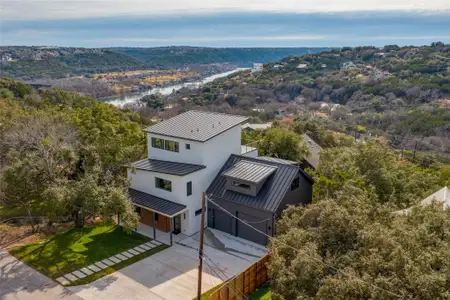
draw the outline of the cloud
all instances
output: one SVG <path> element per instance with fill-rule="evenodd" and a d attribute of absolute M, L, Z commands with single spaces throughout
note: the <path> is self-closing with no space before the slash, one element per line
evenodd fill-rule
<path fill-rule="evenodd" d="M 431 1 L 417 0 L 342 0 L 338 1 L 334 0 L 228 0 L 134 0 L 24 0 L 3 0 L 0 18 L 5 21 L 20 20 L 60 20 L 99 17 L 104 17 L 130 15 L 148 15 L 169 14 L 176 15 L 201 14 L 219 12 L 255 12 L 279 12 L 300 13 L 323 12 L 366 11 L 450 11 L 450 0 L 435 0 Z"/>

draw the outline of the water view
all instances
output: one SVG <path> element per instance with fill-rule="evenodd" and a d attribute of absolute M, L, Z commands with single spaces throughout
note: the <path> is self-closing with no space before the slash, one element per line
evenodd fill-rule
<path fill-rule="evenodd" d="M 213 81 L 218 78 L 225 77 L 236 72 L 242 71 L 248 68 L 237 68 L 231 71 L 220 73 L 207 77 L 202 80 L 193 82 L 189 82 L 167 86 L 165 87 L 156 88 L 142 92 L 124 95 L 120 95 L 104 98 L 97 99 L 100 101 L 102 101 L 118 106 L 122 106 L 126 104 L 133 103 L 137 102 L 138 100 L 147 95 L 158 93 L 164 95 L 168 95 L 175 91 L 185 87 L 190 88 L 197 88 L 202 85 Z"/>

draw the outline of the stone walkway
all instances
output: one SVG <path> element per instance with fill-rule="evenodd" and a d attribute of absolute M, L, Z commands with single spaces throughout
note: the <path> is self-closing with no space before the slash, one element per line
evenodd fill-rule
<path fill-rule="evenodd" d="M 56 279 L 60 284 L 65 285 L 77 280 L 93 274 L 102 270 L 108 267 L 113 266 L 123 261 L 145 252 L 162 244 L 161 242 L 154 240 L 140 245 L 116 255 L 112 256 L 108 258 L 88 266 L 67 274 Z"/>

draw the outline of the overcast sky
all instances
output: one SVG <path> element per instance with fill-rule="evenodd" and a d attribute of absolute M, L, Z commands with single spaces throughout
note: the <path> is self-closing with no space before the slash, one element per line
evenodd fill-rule
<path fill-rule="evenodd" d="M 450 0 L 365 0 L 227 0 L 88 0 L 79 1 L 67 0 L 1 0 L 0 5 L 0 45 L 51 45 L 96 47 L 119 46 L 144 46 L 189 45 L 231 47 L 250 46 L 323 46 L 403 44 L 426 44 L 438 40 L 450 43 Z"/>

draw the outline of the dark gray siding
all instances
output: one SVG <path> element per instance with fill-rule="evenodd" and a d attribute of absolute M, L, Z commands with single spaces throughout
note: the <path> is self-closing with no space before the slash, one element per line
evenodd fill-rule
<path fill-rule="evenodd" d="M 285 196 L 279 206 L 276 213 L 278 219 L 281 215 L 282 211 L 286 209 L 288 205 L 300 205 L 300 204 L 304 205 L 308 204 L 312 202 L 312 189 L 313 187 L 309 181 L 303 176 L 299 173 L 299 187 L 291 192 L 290 188 L 286 193 Z"/>
<path fill-rule="evenodd" d="M 256 231 L 229 215 L 223 212 L 220 208 L 216 207 L 213 203 L 209 202 L 208 205 L 208 227 L 214 228 L 245 239 L 264 245 L 268 244 L 268 238 L 264 235 Z M 273 235 L 273 214 L 270 212 L 257 209 L 248 206 L 230 202 L 226 200 L 219 199 L 214 197 L 212 200 L 235 216 L 246 221 L 250 222 L 252 226 L 271 236 Z"/>

